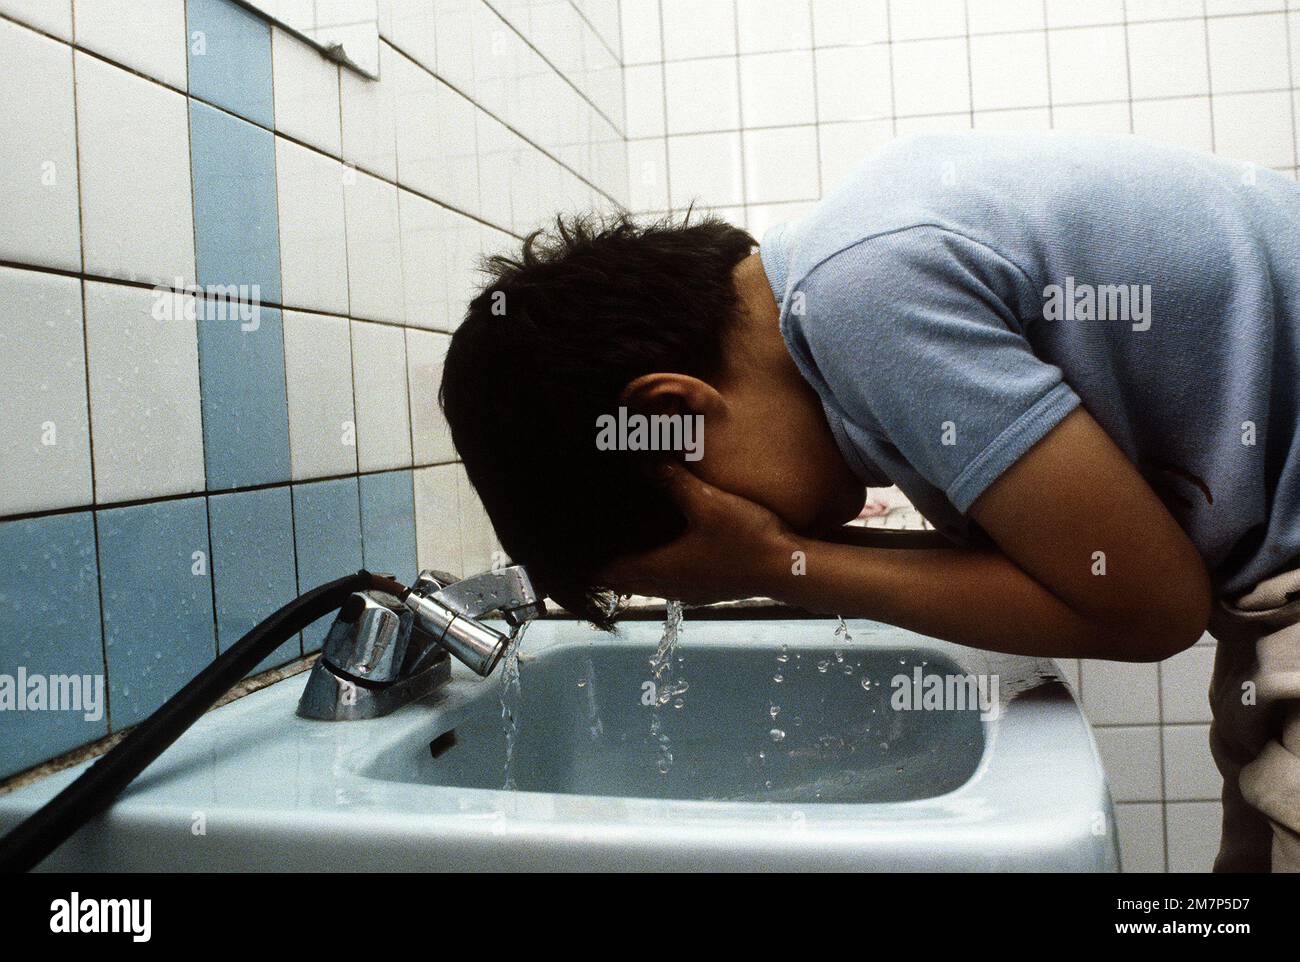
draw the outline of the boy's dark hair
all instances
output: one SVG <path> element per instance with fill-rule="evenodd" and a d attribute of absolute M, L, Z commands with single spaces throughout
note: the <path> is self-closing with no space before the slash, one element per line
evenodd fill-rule
<path fill-rule="evenodd" d="M 627 215 L 558 217 L 552 231 L 535 231 L 524 242 L 519 259 L 499 255 L 485 258 L 482 268 L 489 278 L 450 341 L 439 395 L 458 453 L 508 555 L 528 567 L 539 589 L 565 608 L 603 628 L 611 627 L 614 598 L 594 583 L 596 571 L 615 557 L 668 543 L 685 529 L 681 513 L 644 472 L 634 453 L 596 449 L 597 417 L 618 412 L 620 394 L 630 381 L 650 372 L 675 372 L 710 380 L 722 362 L 722 338 L 739 306 L 731 272 L 757 245 L 748 233 L 712 216 L 690 221 L 690 214 L 678 224 L 670 219 L 638 224 Z"/>

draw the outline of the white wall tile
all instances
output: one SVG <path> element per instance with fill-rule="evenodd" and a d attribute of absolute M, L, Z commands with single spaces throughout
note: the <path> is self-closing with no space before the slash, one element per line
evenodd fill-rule
<path fill-rule="evenodd" d="M 442 378 L 443 363 L 451 338 L 446 334 L 408 329 L 406 333 L 406 345 L 414 463 L 419 464 L 439 463 L 454 461 L 456 456 L 449 428 L 437 400 L 438 391 Z"/>
<path fill-rule="evenodd" d="M 1133 132 L 1139 136 L 1207 152 L 1212 150 L 1213 142 L 1209 96 L 1151 101 L 1138 101 L 1133 104 Z"/>
<path fill-rule="evenodd" d="M 1115 817 L 1119 839 L 1122 871 L 1126 873 L 1164 873 L 1165 852 L 1164 847 L 1164 807 L 1157 803 L 1140 804 L 1122 803 L 1115 806 Z"/>
<path fill-rule="evenodd" d="M 1213 760 L 1209 746 L 1209 725 L 1167 725 L 1163 731 L 1166 798 L 1172 801 L 1202 801 L 1219 799 L 1222 791 L 1222 778 Z"/>
<path fill-rule="evenodd" d="M 647 64 L 628 67 L 625 72 L 626 118 L 626 135 L 631 139 L 664 135 L 666 130 L 665 123 L 665 96 L 662 64 Z"/>
<path fill-rule="evenodd" d="M 1128 69 L 1123 27 L 1116 26 L 1069 30 L 1052 30 L 1048 35 L 1051 89 L 1053 104 L 1087 103 L 1114 100 L 1126 100 L 1129 94 Z"/>
<path fill-rule="evenodd" d="M 662 47 L 660 25 L 659 0 L 621 0 L 620 8 L 623 60 L 624 64 L 637 64 L 661 61 L 662 57 Z"/>
<path fill-rule="evenodd" d="M 1159 722 L 1157 666 L 1151 663 L 1129 663 L 1084 659 L 1081 663 L 1081 690 L 1083 708 L 1089 720 L 1095 725 L 1122 724 L 1155 724 Z"/>
<path fill-rule="evenodd" d="M 184 96 L 79 52 L 75 56 L 79 157 L 85 266 L 90 273 L 132 280 L 169 284 L 194 282 L 194 239 L 186 100 Z"/>
<path fill-rule="evenodd" d="M 1095 727 L 1094 733 L 1114 802 L 1160 801 L 1163 797 L 1161 771 L 1160 729 L 1156 726 Z"/>
<path fill-rule="evenodd" d="M 889 21 L 888 0 L 812 0 L 814 42 L 816 46 L 847 44 L 855 45 L 873 43 L 883 43 L 889 39 Z"/>
<path fill-rule="evenodd" d="M 1215 647 L 1196 645 L 1170 658 L 1161 663 L 1161 699 L 1163 720 L 1168 723 L 1208 723 L 1211 719 L 1208 692 L 1215 654 Z"/>
<path fill-rule="evenodd" d="M 69 47 L 17 25 L 0 20 L 0 59 L 7 71 L 25 82 L 0 84 L 0 183 L 4 184 L 4 216 L 0 218 L 0 259 L 72 270 L 81 268 L 81 245 L 78 202 L 72 56 Z"/>
<path fill-rule="evenodd" d="M 737 52 L 734 4 L 726 2 L 718 3 L 701 3 L 696 0 L 660 0 L 665 60 L 677 60 L 687 58 L 731 55 Z"/>
<path fill-rule="evenodd" d="M 346 232 L 344 209 L 344 177 L 353 175 L 339 161 L 278 137 L 276 143 L 278 208 L 283 300 L 286 305 L 340 314 L 347 313 L 349 307 Z"/>
<path fill-rule="evenodd" d="M 823 192 L 832 189 L 858 167 L 893 138 L 893 126 L 889 120 L 826 124 L 820 125 L 818 134 Z"/>
<path fill-rule="evenodd" d="M 74 0 L 76 44 L 174 87 L 187 89 L 186 32 L 185 0 Z"/>
<path fill-rule="evenodd" d="M 354 321 L 352 327 L 353 371 L 357 432 L 357 455 L 359 469 L 364 472 L 401 468 L 411 466 L 411 442 L 404 331 L 400 327 Z"/>
<path fill-rule="evenodd" d="M 1213 114 L 1216 152 L 1228 157 L 1269 167 L 1290 167 L 1295 165 L 1296 145 L 1293 128 L 1293 109 L 1291 93 L 1284 92 L 1216 95 L 1213 100 Z"/>
<path fill-rule="evenodd" d="M 152 498 L 203 490 L 205 477 L 199 386 L 197 339 L 192 298 L 186 294 L 166 299 L 164 306 L 179 304 L 190 314 L 159 319 L 153 315 L 160 299 L 151 290 L 88 280 L 85 284 L 85 320 L 96 500 L 100 503 Z"/>
<path fill-rule="evenodd" d="M 406 325 L 438 330 L 449 330 L 447 276 L 449 265 L 449 219 L 452 215 L 436 204 L 402 189 L 399 193 L 404 314 Z"/>
<path fill-rule="evenodd" d="M 1165 20 L 1175 18 L 1201 18 L 1204 10 L 1204 0 L 1126 0 L 1125 7 L 1127 18 L 1130 22 L 1157 20 Z"/>
<path fill-rule="evenodd" d="M 734 57 L 699 59 L 670 63 L 665 66 L 665 75 L 668 133 L 673 134 L 736 130 L 740 125 L 737 63 Z"/>
<path fill-rule="evenodd" d="M 745 173 L 746 203 L 763 204 L 816 199 L 820 194 L 818 163 L 817 127 L 806 126 L 744 131 L 743 138 Z"/>
<path fill-rule="evenodd" d="M 891 35 L 894 40 L 904 40 L 962 36 L 966 33 L 965 0 L 930 0 L 921 4 L 913 0 L 890 0 L 889 6 Z"/>
<path fill-rule="evenodd" d="M 656 211 L 667 210 L 669 206 L 668 193 L 667 142 L 663 139 L 654 139 L 629 141 L 627 145 L 629 188 L 629 208 L 635 211 Z"/>
<path fill-rule="evenodd" d="M 337 157 L 341 154 L 339 65 L 325 57 L 318 49 L 277 28 L 273 30 L 272 43 L 274 90 L 274 117 L 276 130 Z"/>
<path fill-rule="evenodd" d="M 437 70 L 436 50 L 437 46 L 437 35 L 438 5 L 424 0 L 390 0 L 391 6 L 388 26 L 390 39 L 396 46 L 431 70 Z M 381 80 L 384 75 L 381 68 Z"/>
<path fill-rule="evenodd" d="M 768 229 L 773 226 L 797 220 L 806 214 L 816 205 L 810 201 L 751 205 L 744 209 L 744 226 L 757 239 L 761 239 Z M 729 208 L 723 208 L 719 211 L 726 212 Z"/>
<path fill-rule="evenodd" d="M 974 129 L 982 131 L 1043 131 L 1050 130 L 1052 126 L 1052 117 L 1050 109 L 1041 107 L 988 111 L 975 111 L 972 118 Z"/>
<path fill-rule="evenodd" d="M 493 554 L 497 547 L 495 534 L 490 521 L 462 466 L 457 464 L 457 491 L 460 516 L 460 531 L 463 574 L 467 576 L 491 569 L 493 562 Z"/>
<path fill-rule="evenodd" d="M 72 40 L 72 0 L 0 0 L 0 12 L 20 22 L 65 40 Z"/>
<path fill-rule="evenodd" d="M 969 73 L 966 40 L 962 38 L 895 43 L 893 47 L 893 83 L 895 108 L 898 116 L 904 116 L 967 111 L 971 108 Z"/>
<path fill-rule="evenodd" d="M 1081 3 L 1076 0 L 1046 0 L 1046 15 L 1048 28 L 1120 23 L 1124 18 L 1124 0 L 1089 0 Z"/>
<path fill-rule="evenodd" d="M 891 116 L 893 109 L 892 84 L 889 49 L 884 46 L 820 48 L 815 54 L 816 90 L 819 122 L 824 123 L 834 121 L 878 119 Z"/>
<path fill-rule="evenodd" d="M 350 308 L 352 316 L 393 321 L 400 320 L 403 312 L 397 192 L 396 188 L 358 170 L 344 185 Z"/>
<path fill-rule="evenodd" d="M 740 59 L 742 117 L 745 127 L 765 127 L 813 123 L 817 118 L 812 52 L 807 50 L 746 56 Z"/>
<path fill-rule="evenodd" d="M 740 138 L 740 133 L 717 133 L 668 137 L 668 150 L 672 207 L 683 209 L 696 199 L 711 205 L 734 205 L 744 202 L 744 196 Z"/>
<path fill-rule="evenodd" d="M 1288 86 L 1290 79 L 1285 14 L 1210 19 L 1208 26 L 1212 88 L 1214 93 L 1235 93 L 1277 89 Z"/>
<path fill-rule="evenodd" d="M 969 30 L 972 35 L 1018 30 L 1039 29 L 1045 27 L 1045 7 L 1042 0 L 967 0 L 967 9 Z"/>
<path fill-rule="evenodd" d="M 957 132 L 972 129 L 973 117 L 969 112 L 964 111 L 956 113 L 950 113 L 922 116 L 900 117 L 895 121 L 895 131 L 898 137 L 920 134 Z"/>
<path fill-rule="evenodd" d="M 1129 65 L 1133 98 L 1171 97 L 1204 94 L 1209 93 L 1209 78 L 1205 26 L 1202 19 L 1130 25 L 1128 29 Z"/>
<path fill-rule="evenodd" d="M 1047 64 L 1047 48 L 1043 33 L 996 34 L 973 37 L 970 42 L 972 100 L 975 110 L 988 109 L 1043 106 L 1049 102 Z"/>
<path fill-rule="evenodd" d="M 465 572 L 461 550 L 458 490 L 459 465 L 448 464 L 416 469 L 413 473 L 418 565 L 421 570 L 430 569 L 461 575 Z"/>
<path fill-rule="evenodd" d="M 474 95 L 474 25 L 483 5 L 477 0 L 440 0 L 436 10 L 436 24 L 435 28 L 437 51 L 436 69 L 439 75 L 470 97 Z M 425 67 L 435 70 L 435 64 L 424 62 Z"/>
<path fill-rule="evenodd" d="M 1166 829 L 1168 841 L 1168 872 L 1211 872 L 1221 836 L 1222 810 L 1220 802 L 1171 802 L 1166 807 Z"/>
<path fill-rule="evenodd" d="M 477 156 L 477 187 L 479 202 L 475 210 L 482 219 L 506 229 L 512 225 L 512 178 L 514 174 L 513 158 L 517 137 L 500 122 L 481 111 L 474 111 L 476 124 Z M 473 155 L 466 157 L 466 163 L 473 163 Z"/>
<path fill-rule="evenodd" d="M 396 108 L 400 120 L 397 126 L 397 156 L 398 180 L 405 186 L 472 214 L 478 213 L 479 203 L 476 109 L 471 102 L 414 64 L 400 59 L 395 65 L 392 81 L 395 85 Z"/>
<path fill-rule="evenodd" d="M 345 318 L 287 310 L 283 314 L 283 328 L 292 479 L 299 480 L 348 474 L 357 471 L 356 427 L 353 400 L 352 360 L 350 322 Z"/>
<path fill-rule="evenodd" d="M 387 44 L 380 43 L 380 79 L 375 81 L 350 70 L 340 70 L 341 122 L 342 157 L 347 163 L 389 180 L 396 179 L 396 121 L 393 72 L 396 55 Z"/>
<path fill-rule="evenodd" d="M 1121 135 L 1129 133 L 1131 128 L 1130 108 L 1128 102 L 1114 102 L 1112 103 L 1068 105 L 1057 105 L 1052 110 L 1053 129 L 1100 135 Z"/>
<path fill-rule="evenodd" d="M 81 285 L 77 279 L 54 274 L 0 267 L 0 410 L 0 451 L 4 451 L 4 483 L 0 487 L 0 514 L 6 515 L 87 504 L 92 500 L 86 374 L 84 360 Z"/>
<path fill-rule="evenodd" d="M 740 0 L 737 7 L 739 50 L 741 54 L 788 50 L 810 49 L 812 45 L 812 21 L 810 0 Z"/>

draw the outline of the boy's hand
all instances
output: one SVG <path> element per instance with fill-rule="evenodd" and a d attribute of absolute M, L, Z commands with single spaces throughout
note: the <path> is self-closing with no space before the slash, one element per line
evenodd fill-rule
<path fill-rule="evenodd" d="M 762 594 L 783 574 L 788 574 L 794 543 L 792 532 L 775 514 L 760 505 L 707 484 L 680 465 L 666 463 L 658 477 L 687 520 L 688 530 L 674 542 L 641 554 L 622 557 L 609 564 L 598 576 L 603 584 L 622 593 L 633 593 L 701 604 Z"/>

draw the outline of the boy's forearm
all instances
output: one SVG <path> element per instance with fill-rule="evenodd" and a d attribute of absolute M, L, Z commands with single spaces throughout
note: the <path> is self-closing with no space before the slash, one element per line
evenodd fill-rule
<path fill-rule="evenodd" d="M 775 572 L 765 590 L 775 599 L 820 613 L 874 619 L 950 641 L 989 650 L 1037 656 L 1110 658 L 1120 660 L 1139 658 L 1116 630 L 1109 630 L 1080 615 L 997 552 L 949 548 L 905 550 L 848 545 L 818 541 L 794 541 L 777 554 L 785 562 L 782 570 L 774 560 L 769 570 Z"/>

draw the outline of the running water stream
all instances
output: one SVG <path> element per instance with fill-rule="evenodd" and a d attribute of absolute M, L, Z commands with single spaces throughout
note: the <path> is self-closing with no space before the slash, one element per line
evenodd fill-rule
<path fill-rule="evenodd" d="M 661 713 L 663 707 L 671 702 L 674 708 L 682 708 L 684 703 L 682 697 L 689 687 L 685 680 L 675 680 L 675 673 L 678 660 L 678 643 L 683 620 L 683 605 L 676 601 L 667 601 L 663 634 L 654 654 L 649 661 L 652 675 L 653 701 L 654 712 L 651 723 L 650 734 L 657 742 L 658 758 L 655 766 L 661 774 L 667 774 L 672 767 L 673 757 L 670 738 L 663 728 Z"/>
<path fill-rule="evenodd" d="M 519 648 L 529 623 L 525 622 L 518 629 L 507 642 L 507 649 L 502 659 L 501 676 L 501 713 L 505 737 L 504 790 L 517 791 L 513 770 L 514 749 L 518 730 L 518 719 L 521 696 L 519 661 Z"/>

